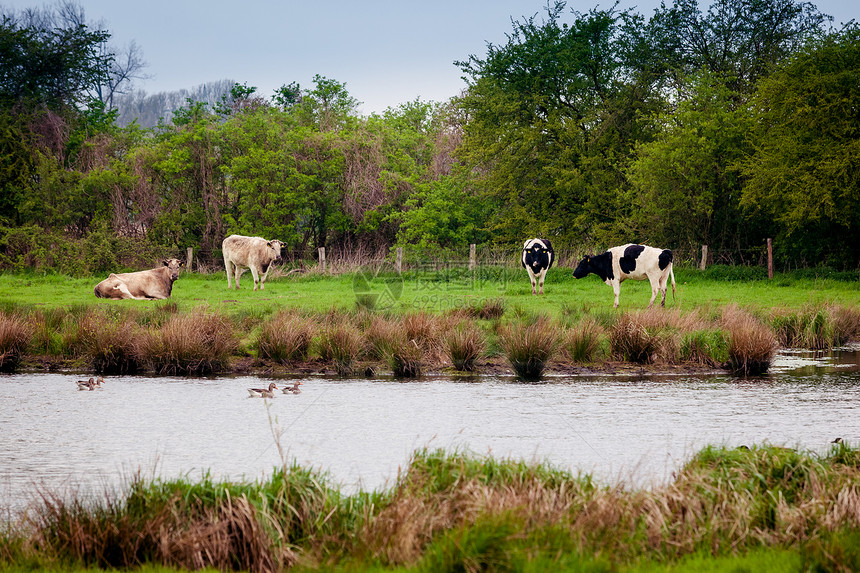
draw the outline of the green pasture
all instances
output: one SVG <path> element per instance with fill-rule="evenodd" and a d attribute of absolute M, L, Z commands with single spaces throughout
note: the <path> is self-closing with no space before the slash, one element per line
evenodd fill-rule
<path fill-rule="evenodd" d="M 382 311 L 404 312 L 424 310 L 435 313 L 482 303 L 487 300 L 503 299 L 506 309 L 555 316 L 612 309 L 613 291 L 594 275 L 578 280 L 572 278 L 570 269 L 554 268 L 549 271 L 542 296 L 534 296 L 526 274 L 522 269 L 510 267 L 482 267 L 473 272 L 461 268 L 411 270 L 399 275 L 393 272 L 377 273 L 373 268 L 335 275 L 326 275 L 316 272 L 289 275 L 271 274 L 263 291 L 253 291 L 250 273 L 244 273 L 240 290 L 228 290 L 225 273 L 201 274 L 184 272 L 173 288 L 172 301 L 184 310 L 206 305 L 211 310 L 228 314 L 265 314 L 286 307 L 315 311 L 351 310 L 361 303 Z M 755 310 L 764 310 L 777 307 L 795 309 L 823 304 L 860 305 L 860 281 L 857 274 L 807 270 L 777 275 L 770 281 L 760 269 L 715 267 L 704 272 L 692 269 L 677 269 L 675 273 L 677 287 L 674 299 L 670 287 L 666 307 L 684 310 L 718 308 L 732 303 Z M 92 288 L 105 276 L 83 277 L 30 273 L 22 274 L 0 273 L 0 305 L 17 306 L 66 307 L 80 305 L 147 305 L 148 301 L 119 301 L 96 299 Z M 621 286 L 620 307 L 621 311 L 645 309 L 651 296 L 648 281 L 626 281 Z"/>

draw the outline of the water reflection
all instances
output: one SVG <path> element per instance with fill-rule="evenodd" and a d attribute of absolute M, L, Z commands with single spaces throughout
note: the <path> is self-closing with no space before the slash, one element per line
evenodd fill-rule
<path fill-rule="evenodd" d="M 554 466 L 592 473 L 602 481 L 629 480 L 639 486 L 663 480 L 695 451 L 707 444 L 737 445 L 767 442 L 824 452 L 837 435 L 855 444 L 860 430 L 860 369 L 856 349 L 828 357 L 790 353 L 780 357 L 769 376 L 746 380 L 723 376 L 552 377 L 540 384 L 522 384 L 505 377 L 464 381 L 430 377 L 405 384 L 391 379 L 366 380 L 304 379 L 302 395 L 277 394 L 273 400 L 248 399 L 246 388 L 269 383 L 258 378 L 109 378 L 102 391 L 78 392 L 73 374 L 19 374 L 0 377 L 0 512 L 20 508 L 38 484 L 52 491 L 73 486 L 94 494 L 118 486 L 136 471 L 167 477 L 185 475 L 194 480 L 206 471 L 219 478 L 254 479 L 266 477 L 281 460 L 278 443 L 288 459 L 326 471 L 347 491 L 381 488 L 391 484 L 414 450 L 424 447 L 467 450 L 479 454 L 550 461 Z"/>

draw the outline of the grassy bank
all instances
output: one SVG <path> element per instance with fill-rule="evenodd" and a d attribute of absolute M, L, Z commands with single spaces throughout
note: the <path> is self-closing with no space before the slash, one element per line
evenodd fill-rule
<path fill-rule="evenodd" d="M 510 269 L 498 268 L 471 274 L 461 269 L 394 275 L 355 273 L 332 276 L 312 274 L 272 280 L 265 291 L 228 291 L 222 275 L 182 275 L 168 301 L 108 301 L 92 296 L 93 279 L 46 276 L 0 275 L 0 370 L 33 369 L 74 369 L 108 374 L 142 372 L 200 374 L 258 368 L 288 372 L 326 371 L 346 375 L 369 370 L 407 376 L 445 369 L 479 372 L 514 371 L 525 379 L 539 379 L 544 372 L 627 363 L 644 365 L 719 368 L 746 374 L 766 372 L 778 347 L 826 349 L 860 339 L 860 282 L 786 275 L 775 281 L 714 277 L 695 271 L 678 272 L 679 294 L 665 309 L 646 310 L 651 291 L 646 283 L 624 282 L 621 309 L 611 309 L 612 291 L 597 280 L 576 281 L 560 272 L 546 296 L 532 296 L 528 281 Z"/>
<path fill-rule="evenodd" d="M 298 466 L 279 468 L 267 481 L 251 483 L 134 480 L 126 492 L 100 500 L 66 499 L 46 493 L 25 516 L 8 523 L 0 534 L 0 568 L 22 569 L 83 567 L 128 568 L 151 565 L 190 569 L 205 567 L 257 571 L 297 570 L 368 571 L 680 571 L 711 570 L 854 571 L 860 566 L 860 450 L 840 442 L 823 455 L 767 446 L 732 449 L 709 447 L 696 454 L 668 484 L 641 491 L 597 484 L 588 475 L 574 475 L 545 466 L 437 451 L 418 451 L 391 490 L 345 495 L 325 481 L 327 477 Z"/>

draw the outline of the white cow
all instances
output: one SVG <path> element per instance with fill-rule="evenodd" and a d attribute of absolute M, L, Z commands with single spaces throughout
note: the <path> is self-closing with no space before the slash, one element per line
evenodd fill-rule
<path fill-rule="evenodd" d="M 239 278 L 245 268 L 250 268 L 254 282 L 254 289 L 256 292 L 258 283 L 261 290 L 263 290 L 265 280 L 273 262 L 281 260 L 281 253 L 282 243 L 277 240 L 267 240 L 260 237 L 251 237 L 236 235 L 231 235 L 222 241 L 222 248 L 228 283 L 228 289 L 232 288 L 231 276 L 235 276 L 235 288 L 239 290 Z"/>
<path fill-rule="evenodd" d="M 668 279 L 671 278 L 674 298 L 676 285 L 673 270 L 673 253 L 669 250 L 663 250 L 644 245 L 628 244 L 611 248 L 602 254 L 594 256 L 585 256 L 573 272 L 573 276 L 578 279 L 593 273 L 597 275 L 607 284 L 613 287 L 614 295 L 614 308 L 619 306 L 620 283 L 626 279 L 643 280 L 647 278 L 651 283 L 652 293 L 649 308 L 653 307 L 658 291 L 662 295 L 661 306 L 665 306 Z"/>
<path fill-rule="evenodd" d="M 178 279 L 179 273 L 184 264 L 177 259 L 173 258 L 162 261 L 162 266 L 153 269 L 128 273 L 109 274 L 109 277 L 97 284 L 94 289 L 95 295 L 100 298 L 118 299 L 157 300 L 165 299 L 171 296 L 173 283 Z"/>

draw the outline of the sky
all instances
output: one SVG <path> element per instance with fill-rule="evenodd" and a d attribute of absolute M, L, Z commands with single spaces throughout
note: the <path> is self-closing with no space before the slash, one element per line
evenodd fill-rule
<path fill-rule="evenodd" d="M 136 81 L 135 88 L 151 94 L 190 88 L 227 78 L 257 88 L 257 94 L 267 98 L 280 86 L 297 81 L 303 89 L 312 89 L 315 74 L 344 83 L 350 95 L 362 103 L 358 111 L 365 115 L 382 112 L 419 98 L 423 101 L 445 101 L 466 87 L 460 68 L 453 63 L 473 55 L 485 57 L 487 43 L 504 44 L 513 27 L 510 21 L 545 15 L 546 0 L 435 0 L 419 2 L 408 0 L 148 0 L 139 2 L 122 0 L 76 0 L 85 10 L 87 21 L 99 23 L 112 34 L 111 44 L 121 48 L 133 41 L 141 48 L 149 79 Z M 834 17 L 836 24 L 860 17 L 860 3 L 855 0 L 813 0 L 820 10 Z M 619 8 L 632 8 L 648 18 L 659 4 L 659 0 L 622 0 Z M 568 0 L 567 8 L 585 12 L 596 6 L 611 8 L 612 1 Z M 0 7 L 14 10 L 55 4 L 22 0 L 0 0 Z"/>

